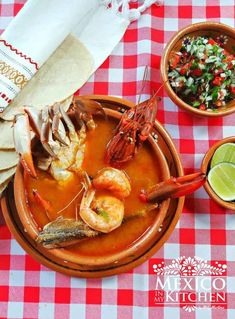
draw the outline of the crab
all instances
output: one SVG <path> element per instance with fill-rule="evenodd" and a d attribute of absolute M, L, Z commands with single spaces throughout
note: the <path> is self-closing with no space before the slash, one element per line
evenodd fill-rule
<path fill-rule="evenodd" d="M 101 104 L 93 100 L 79 97 L 75 97 L 67 113 L 65 112 L 60 103 L 55 103 L 54 105 L 46 107 L 39 111 L 31 107 L 25 107 L 23 113 L 16 116 L 14 126 L 14 138 L 16 151 L 20 156 L 20 161 L 25 171 L 33 177 L 37 177 L 32 151 L 32 145 L 37 143 L 31 143 L 31 130 L 35 133 L 36 140 L 41 142 L 36 156 L 38 168 L 49 172 L 57 181 L 62 182 L 67 181 L 72 177 L 74 172 L 78 172 L 81 170 L 84 157 L 85 149 L 86 135 L 87 129 L 94 130 L 96 126 L 92 116 L 98 113 L 105 114 Z"/>

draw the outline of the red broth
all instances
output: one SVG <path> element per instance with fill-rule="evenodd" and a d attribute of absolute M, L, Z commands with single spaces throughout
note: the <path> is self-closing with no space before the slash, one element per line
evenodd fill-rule
<path fill-rule="evenodd" d="M 65 248 L 85 256 L 97 256 L 106 255 L 119 252 L 130 246 L 143 235 L 152 224 L 158 211 L 154 210 L 148 213 L 146 204 L 141 203 L 138 197 L 139 193 L 142 188 L 146 189 L 152 185 L 160 181 L 161 174 L 158 169 L 157 158 L 150 144 L 147 141 L 138 152 L 134 159 L 127 164 L 124 169 L 130 178 L 132 190 L 130 196 L 125 199 L 125 216 L 124 221 L 120 227 L 110 233 L 99 236 L 95 238 L 85 240 L 72 246 Z M 79 218 L 79 209 L 80 197 L 66 209 L 60 212 L 76 195 L 81 189 L 81 181 L 79 177 L 75 175 L 73 179 L 63 186 L 53 179 L 49 174 L 37 169 L 38 179 L 33 179 L 25 173 L 25 186 L 29 204 L 32 215 L 40 230 L 49 222 L 61 216 L 65 218 Z M 85 158 L 83 163 L 83 167 L 87 172 L 89 176 L 94 176 L 98 170 L 107 166 L 103 159 L 106 146 L 113 134 L 113 130 L 117 124 L 117 121 L 111 120 L 106 121 L 100 118 L 96 118 L 97 128 L 93 131 L 88 131 L 87 136 Z M 37 189 L 40 194 L 44 199 L 49 201 L 52 206 L 52 212 L 46 214 L 40 206 L 34 201 L 32 193 L 32 189 Z M 137 214 L 139 217 L 132 217 Z M 144 216 L 141 215 L 144 211 Z"/>

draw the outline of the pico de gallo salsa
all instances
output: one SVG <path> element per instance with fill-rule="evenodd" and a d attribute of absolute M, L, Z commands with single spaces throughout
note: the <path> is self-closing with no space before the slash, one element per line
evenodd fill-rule
<path fill-rule="evenodd" d="M 223 46 L 227 41 L 226 37 L 220 37 L 215 40 L 209 37 L 199 36 L 195 38 L 185 38 L 179 52 L 174 52 L 169 61 L 169 71 L 168 76 L 171 86 L 180 98 L 190 105 L 201 110 L 214 111 L 219 108 L 225 106 L 227 102 L 234 99 L 235 95 L 235 56 L 224 49 Z"/>

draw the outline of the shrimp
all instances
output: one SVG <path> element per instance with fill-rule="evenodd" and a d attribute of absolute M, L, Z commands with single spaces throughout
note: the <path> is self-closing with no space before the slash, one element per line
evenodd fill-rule
<path fill-rule="evenodd" d="M 85 223 L 93 229 L 101 232 L 106 233 L 110 232 L 120 226 L 122 222 L 124 215 L 124 202 L 114 196 L 106 195 L 99 196 L 95 199 L 95 189 L 88 189 L 84 194 L 80 207 L 80 216 Z"/>
<path fill-rule="evenodd" d="M 89 186 L 84 193 L 81 203 L 80 208 L 80 216 L 83 221 L 94 230 L 106 233 L 110 232 L 120 226 L 123 220 L 124 214 L 124 204 L 123 199 L 130 195 L 131 190 L 131 186 L 129 180 L 127 176 L 124 172 L 117 169 L 107 167 L 99 171 L 93 180 L 92 184 L 88 180 Z M 108 191 L 109 193 L 96 196 L 96 190 Z"/>
<path fill-rule="evenodd" d="M 125 172 L 111 167 L 107 167 L 100 170 L 97 174 L 93 180 L 93 184 L 96 189 L 105 189 L 110 191 L 117 197 L 121 199 L 125 198 L 129 196 L 131 191 L 131 187 L 129 179 L 126 173 Z"/>

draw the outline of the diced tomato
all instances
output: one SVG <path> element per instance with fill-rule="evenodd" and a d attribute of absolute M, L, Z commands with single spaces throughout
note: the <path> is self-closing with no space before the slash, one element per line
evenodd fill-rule
<path fill-rule="evenodd" d="M 215 39 L 209 38 L 208 43 L 209 44 L 213 45 L 218 43 L 214 40 Z"/>
<path fill-rule="evenodd" d="M 182 57 L 183 57 L 182 62 L 185 63 L 188 61 L 189 53 L 187 52 L 183 52 Z"/>
<path fill-rule="evenodd" d="M 197 77 L 201 76 L 202 74 L 202 70 L 200 69 L 193 69 L 195 70 L 191 70 L 192 75 L 196 76 Z"/>
<path fill-rule="evenodd" d="M 181 68 L 179 72 L 181 75 L 185 75 L 187 71 L 187 69 L 185 68 Z"/>
<path fill-rule="evenodd" d="M 223 54 L 227 56 L 231 54 L 225 49 L 224 48 Z"/>
<path fill-rule="evenodd" d="M 206 110 L 206 105 L 205 104 L 201 104 L 199 107 L 200 110 Z"/>
<path fill-rule="evenodd" d="M 221 107 L 222 106 L 222 102 L 219 100 L 218 100 L 214 103 L 217 107 Z"/>
<path fill-rule="evenodd" d="M 180 74 L 183 75 L 187 74 L 186 73 L 190 68 L 192 64 L 191 60 L 188 64 L 187 62 L 185 65 L 184 64 L 180 70 Z"/>
<path fill-rule="evenodd" d="M 219 76 L 216 76 L 212 82 L 213 85 L 216 86 L 220 86 L 222 84 L 223 80 L 224 79 Z"/>
<path fill-rule="evenodd" d="M 230 86 L 230 92 L 235 95 L 235 87 Z"/>
<path fill-rule="evenodd" d="M 235 60 L 235 57 L 232 55 L 226 55 L 226 58 L 222 61 L 225 62 L 232 62 L 230 61 Z"/>
<path fill-rule="evenodd" d="M 170 66 L 174 69 L 175 69 L 180 61 L 180 56 L 176 54 L 171 57 L 169 63 L 170 61 Z"/>
<path fill-rule="evenodd" d="M 227 61 L 228 65 L 227 68 L 230 69 L 234 68 L 233 67 L 233 63 L 231 62 L 235 60 L 235 56 L 233 55 L 227 55 L 225 59 L 222 61 L 226 63 Z"/>

